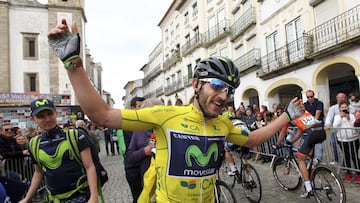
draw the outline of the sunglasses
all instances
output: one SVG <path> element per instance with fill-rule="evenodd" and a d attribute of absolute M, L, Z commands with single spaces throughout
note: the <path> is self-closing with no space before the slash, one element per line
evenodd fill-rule
<path fill-rule="evenodd" d="M 205 79 L 200 79 L 201 82 L 205 82 L 210 84 L 213 89 L 214 89 L 218 92 L 225 92 L 229 95 L 233 95 L 235 92 L 235 88 L 230 85 L 219 79 L 213 78 L 203 78 Z"/>
<path fill-rule="evenodd" d="M 11 128 L 7 128 L 3 130 L 7 132 L 13 130 Z"/>
<path fill-rule="evenodd" d="M 315 96 L 307 96 L 307 98 L 313 98 Z"/>

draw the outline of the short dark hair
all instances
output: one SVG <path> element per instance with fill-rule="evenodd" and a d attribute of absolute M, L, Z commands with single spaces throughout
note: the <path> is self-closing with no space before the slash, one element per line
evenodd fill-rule
<path fill-rule="evenodd" d="M 131 99 L 130 104 L 131 107 L 136 107 L 136 102 L 139 101 L 141 102 L 145 100 L 145 98 L 141 97 L 135 97 Z"/>
<path fill-rule="evenodd" d="M 269 111 L 266 111 L 265 116 L 268 116 L 272 118 L 273 117 L 273 113 Z"/>

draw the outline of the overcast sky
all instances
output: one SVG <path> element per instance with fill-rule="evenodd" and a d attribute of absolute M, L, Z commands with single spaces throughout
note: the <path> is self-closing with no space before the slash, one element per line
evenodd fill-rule
<path fill-rule="evenodd" d="M 151 52 L 161 40 L 161 31 L 158 24 L 171 4 L 172 0 L 108 0 L 100 1 L 90 0 L 85 2 L 85 14 L 87 19 L 86 30 L 86 43 L 95 62 L 102 63 L 103 72 L 102 79 L 103 89 L 111 94 L 116 103 L 115 108 L 123 108 L 123 103 L 122 98 L 125 94 L 124 87 L 128 81 L 143 78 L 143 72 L 139 71 L 143 65 L 147 63 Z"/>

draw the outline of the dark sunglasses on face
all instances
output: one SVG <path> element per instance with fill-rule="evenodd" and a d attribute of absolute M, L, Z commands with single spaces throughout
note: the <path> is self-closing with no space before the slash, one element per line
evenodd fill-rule
<path fill-rule="evenodd" d="M 315 96 L 307 96 L 307 98 L 313 98 Z"/>
<path fill-rule="evenodd" d="M 12 130 L 10 129 L 12 128 L 7 128 L 3 130 L 7 132 Z"/>
<path fill-rule="evenodd" d="M 230 85 L 229 85 L 223 81 L 219 79 L 213 78 L 206 78 L 204 79 L 200 79 L 200 81 L 209 83 L 213 89 L 214 89 L 218 92 L 225 92 L 229 95 L 233 95 L 235 92 L 235 88 Z"/>

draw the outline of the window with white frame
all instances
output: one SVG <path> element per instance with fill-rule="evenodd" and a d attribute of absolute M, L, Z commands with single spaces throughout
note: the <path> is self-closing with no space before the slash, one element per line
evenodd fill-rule
<path fill-rule="evenodd" d="M 268 54 L 275 51 L 276 50 L 277 38 L 277 31 L 273 33 L 266 37 L 266 45 L 267 47 L 266 46 L 267 52 Z"/>
<path fill-rule="evenodd" d="M 180 70 L 178 71 L 177 71 L 176 75 L 177 73 L 177 82 L 180 82 L 182 79 L 182 71 Z"/>
<path fill-rule="evenodd" d="M 278 63 L 278 59 L 276 52 L 277 46 L 276 48 L 277 42 L 277 31 L 273 33 L 266 37 L 267 58 L 267 62 L 269 65 L 269 69 L 271 70 L 277 68 L 279 64 Z"/>
<path fill-rule="evenodd" d="M 208 26 L 209 30 L 208 35 L 209 39 L 211 39 L 215 37 L 216 35 L 216 21 L 215 16 L 213 16 L 209 18 L 208 22 Z"/>
<path fill-rule="evenodd" d="M 189 21 L 189 15 L 188 10 L 186 13 L 185 11 L 184 18 L 184 24 L 187 25 Z"/>
<path fill-rule="evenodd" d="M 197 3 L 196 1 L 192 6 L 193 10 L 193 15 L 192 13 L 193 17 L 197 16 L 198 12 L 198 8 Z"/>
<path fill-rule="evenodd" d="M 192 30 L 194 31 L 194 36 L 196 37 L 196 41 L 197 43 L 200 39 L 199 26 L 194 26 L 196 27 Z"/>
<path fill-rule="evenodd" d="M 169 76 L 167 79 L 166 77 L 166 86 L 170 86 L 171 83 L 170 78 Z"/>
<path fill-rule="evenodd" d="M 167 28 L 164 32 L 165 37 L 165 41 L 168 41 L 169 37 L 168 34 L 168 30 Z"/>
<path fill-rule="evenodd" d="M 175 74 L 172 74 L 171 76 L 171 80 L 172 84 L 175 84 L 176 80 L 176 78 Z"/>
<path fill-rule="evenodd" d="M 225 31 L 226 27 L 226 12 L 224 8 L 220 10 L 219 10 L 217 14 L 217 23 L 219 26 L 218 25 L 219 33 L 220 33 L 224 31 Z"/>
<path fill-rule="evenodd" d="M 289 44 L 291 50 L 288 51 L 292 52 L 295 52 L 301 49 L 301 45 L 299 41 L 298 41 L 302 36 L 302 32 L 301 21 L 300 17 L 299 17 L 285 25 L 286 33 L 286 38 L 287 44 Z"/>

